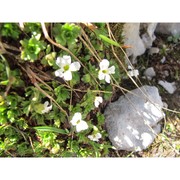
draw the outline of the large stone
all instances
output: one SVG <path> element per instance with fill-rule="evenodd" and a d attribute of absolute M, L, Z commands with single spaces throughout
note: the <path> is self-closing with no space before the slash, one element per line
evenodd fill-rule
<path fill-rule="evenodd" d="M 145 33 L 141 35 L 143 43 L 144 43 L 145 48 L 149 48 L 151 47 L 153 42 L 156 38 L 156 36 L 154 34 L 155 28 L 156 30 L 157 23 L 143 23 L 142 22 L 141 27 L 143 26 L 143 28 L 145 32 Z"/>
<path fill-rule="evenodd" d="M 126 51 L 128 57 L 130 57 L 131 62 L 134 63 L 135 63 L 136 57 L 142 55 L 145 51 L 146 49 L 142 40 L 139 35 L 140 25 L 140 23 L 126 23 L 123 28 L 124 44 L 132 46 L 130 47 L 132 48 L 127 48 Z"/>
<path fill-rule="evenodd" d="M 132 48 L 127 48 L 126 51 L 127 55 L 130 59 L 133 64 L 136 63 L 136 57 L 142 55 L 146 50 L 146 49 L 151 47 L 153 42 L 154 41 L 156 37 L 155 37 L 154 33 L 157 23 L 125 23 L 123 28 L 124 44 L 132 46 L 130 47 Z M 143 31 L 143 34 L 140 34 L 140 31 Z"/>
<path fill-rule="evenodd" d="M 156 30 L 155 31 L 155 32 L 163 34 L 172 35 L 180 35 L 180 23 L 159 23 L 157 26 Z"/>
<path fill-rule="evenodd" d="M 105 110 L 104 114 L 105 116 L 105 122 L 109 138 L 113 145 L 117 150 L 136 151 L 140 151 L 147 148 L 154 140 L 157 134 L 161 132 L 161 126 L 157 123 L 164 117 L 164 113 L 162 111 L 163 103 L 160 96 L 157 88 L 153 86 L 142 86 L 140 89 L 138 88 L 127 93 L 126 96 L 122 96 L 115 102 L 109 104 Z"/>

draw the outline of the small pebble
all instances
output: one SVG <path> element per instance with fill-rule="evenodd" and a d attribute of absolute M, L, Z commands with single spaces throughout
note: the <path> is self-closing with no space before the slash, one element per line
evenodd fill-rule
<path fill-rule="evenodd" d="M 160 85 L 170 94 L 173 94 L 177 88 L 176 89 L 175 82 L 169 83 L 170 82 L 160 80 L 158 83 Z"/>
<path fill-rule="evenodd" d="M 164 63 L 166 61 L 166 57 L 164 55 L 163 58 L 159 61 L 162 63 Z"/>
<path fill-rule="evenodd" d="M 155 47 L 151 47 L 148 52 L 149 55 L 151 55 L 159 53 L 159 48 Z"/>
<path fill-rule="evenodd" d="M 151 67 L 147 68 L 144 72 L 144 74 L 147 78 L 147 79 L 151 80 L 152 78 L 152 77 L 156 76 L 156 72 L 155 72 L 153 67 Z"/>

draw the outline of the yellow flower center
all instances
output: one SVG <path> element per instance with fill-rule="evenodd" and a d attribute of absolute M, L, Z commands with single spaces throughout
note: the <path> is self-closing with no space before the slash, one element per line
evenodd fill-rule
<path fill-rule="evenodd" d="M 64 68 L 64 72 L 65 71 L 69 70 L 69 65 L 66 65 L 62 68 Z"/>
<path fill-rule="evenodd" d="M 102 70 L 103 73 L 106 74 L 108 73 L 108 70 Z"/>
<path fill-rule="evenodd" d="M 80 122 L 80 120 L 78 120 L 77 123 L 78 125 Z"/>

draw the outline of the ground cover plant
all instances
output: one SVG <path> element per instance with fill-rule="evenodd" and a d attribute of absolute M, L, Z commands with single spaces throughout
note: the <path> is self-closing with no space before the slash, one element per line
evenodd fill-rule
<path fill-rule="evenodd" d="M 110 54 L 109 48 L 113 45 L 117 46 L 121 45 L 109 38 L 107 25 L 104 23 L 90 24 L 80 23 L 49 23 L 45 24 L 35 23 L 25 23 L 21 24 L 15 23 L 2 23 L 0 26 L 1 41 L 0 70 L 0 156 L 8 156 L 17 157 L 21 156 L 44 157 L 48 156 L 55 157 L 87 157 L 89 156 L 94 157 L 107 156 L 112 145 L 107 140 L 107 134 L 104 128 L 104 117 L 102 113 L 103 106 L 109 101 L 116 90 L 114 83 L 118 85 L 120 81 L 120 74 L 122 73 L 118 67 L 118 62 Z"/>
<path fill-rule="evenodd" d="M 33 23 L 1 23 L 0 26 L 0 157 L 102 157 L 119 156 L 110 142 L 105 128 L 103 110 L 110 101 L 114 101 L 127 90 L 120 86 L 125 79 L 128 79 L 136 85 L 140 85 L 135 75 L 127 71 L 127 66 L 124 61 L 126 55 L 124 49 L 129 47 L 123 44 L 123 37 L 120 36 L 122 29 L 122 23 L 118 28 L 119 32 L 117 36 L 111 32 L 117 25 L 105 23 Z"/>

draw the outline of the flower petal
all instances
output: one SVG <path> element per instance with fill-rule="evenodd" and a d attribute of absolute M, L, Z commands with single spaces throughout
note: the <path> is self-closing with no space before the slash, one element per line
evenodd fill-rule
<path fill-rule="evenodd" d="M 114 74 L 115 72 L 115 66 L 111 66 L 108 70 L 109 70 L 109 74 Z"/>
<path fill-rule="evenodd" d="M 104 102 L 103 101 L 102 97 L 98 96 L 96 96 L 95 99 L 94 103 L 95 107 L 98 107 L 100 103 Z"/>
<path fill-rule="evenodd" d="M 110 83 L 110 80 L 111 78 L 109 74 L 106 74 L 105 77 L 105 81 L 108 83 Z"/>
<path fill-rule="evenodd" d="M 56 61 L 56 63 L 60 68 L 61 66 L 61 57 L 58 57 Z"/>
<path fill-rule="evenodd" d="M 63 59 L 66 63 L 67 64 L 71 64 L 71 56 L 65 55 L 64 54 Z"/>
<path fill-rule="evenodd" d="M 98 107 L 100 103 L 98 102 L 100 101 L 95 101 L 94 103 L 95 107 Z"/>
<path fill-rule="evenodd" d="M 43 108 L 42 113 L 47 113 L 52 109 L 52 105 L 51 105 L 48 107 L 49 102 L 47 100 L 44 104 L 44 110 Z"/>
<path fill-rule="evenodd" d="M 44 105 L 45 109 L 49 104 L 49 102 L 47 101 L 45 101 Z"/>
<path fill-rule="evenodd" d="M 100 69 L 98 76 L 99 80 L 101 80 L 105 79 L 105 75 Z"/>
<path fill-rule="evenodd" d="M 76 125 L 76 131 L 79 132 L 83 130 L 84 130 L 88 129 L 88 125 L 85 121 L 81 120 L 79 124 Z"/>
<path fill-rule="evenodd" d="M 79 121 L 81 121 L 82 117 L 81 113 L 77 112 L 78 113 L 75 113 L 71 121 L 69 122 L 73 123 L 71 124 L 75 126 L 76 124 L 77 126 L 77 121 L 81 120 Z"/>
<path fill-rule="evenodd" d="M 91 140 L 93 140 L 93 135 L 88 135 L 87 137 Z"/>
<path fill-rule="evenodd" d="M 133 70 L 128 71 L 128 75 L 132 77 L 135 76 L 136 78 L 139 74 L 139 71 L 137 69 L 133 69 Z"/>
<path fill-rule="evenodd" d="M 97 133 L 96 136 L 97 139 L 99 139 L 103 136 L 99 133 Z"/>
<path fill-rule="evenodd" d="M 63 75 L 65 80 L 69 81 L 70 80 L 72 79 L 72 75 L 71 71 L 65 71 Z"/>
<path fill-rule="evenodd" d="M 70 71 L 78 71 L 79 70 L 81 66 L 79 62 L 73 62 L 70 66 Z"/>
<path fill-rule="evenodd" d="M 103 59 L 100 63 L 99 65 L 101 70 L 105 70 L 108 69 L 109 65 L 109 61 L 107 59 Z"/>
<path fill-rule="evenodd" d="M 55 71 L 55 76 L 63 77 L 63 70 L 61 69 Z"/>

